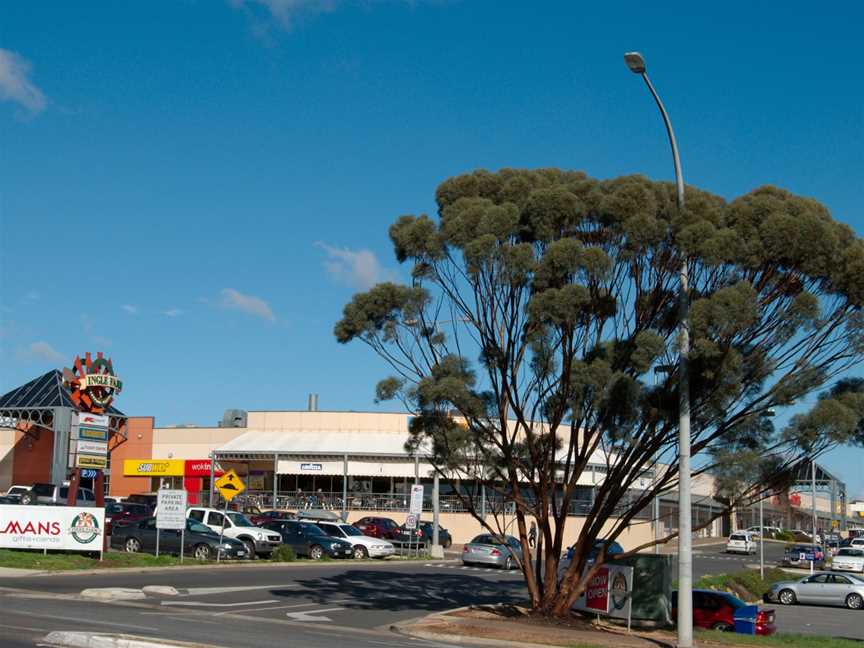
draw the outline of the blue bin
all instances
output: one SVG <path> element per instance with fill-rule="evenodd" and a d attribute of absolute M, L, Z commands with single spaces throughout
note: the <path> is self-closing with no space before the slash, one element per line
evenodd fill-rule
<path fill-rule="evenodd" d="M 756 626 L 758 606 L 754 605 L 748 605 L 740 608 L 735 611 L 734 618 L 734 629 L 736 633 L 756 635 Z"/>

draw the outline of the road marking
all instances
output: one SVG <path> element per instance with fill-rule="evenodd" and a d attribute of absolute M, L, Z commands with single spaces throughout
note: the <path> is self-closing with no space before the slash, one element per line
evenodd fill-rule
<path fill-rule="evenodd" d="M 312 616 L 324 613 L 345 610 L 341 607 L 336 607 L 332 608 L 328 608 L 316 610 L 295 612 L 286 613 L 286 616 L 293 621 L 323 621 L 330 622 L 333 620 L 325 616 Z"/>
<path fill-rule="evenodd" d="M 19 610 L 4 610 L 5 614 L 17 615 L 34 618 L 47 619 L 72 622 L 79 625 L 99 625 L 122 628 L 141 630 L 154 633 L 160 632 L 157 628 L 140 626 L 126 623 L 117 623 L 105 621 L 97 621 L 90 619 L 83 619 L 80 617 L 70 617 L 58 616 L 54 614 L 46 615 L 27 612 Z"/>
<path fill-rule="evenodd" d="M 269 600 L 256 601 L 225 603 L 214 603 L 190 601 L 162 601 L 161 606 L 178 606 L 201 607 L 231 607 L 266 604 L 278 602 L 274 599 Z"/>
<path fill-rule="evenodd" d="M 180 591 L 180 596 L 194 596 L 227 593 L 258 590 L 271 589 L 296 588 L 301 586 L 296 583 L 288 584 L 264 585 L 249 586 L 219 587 L 186 588 Z"/>

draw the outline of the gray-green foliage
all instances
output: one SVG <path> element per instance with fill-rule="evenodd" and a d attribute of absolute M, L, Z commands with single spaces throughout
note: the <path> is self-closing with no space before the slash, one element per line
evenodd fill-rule
<path fill-rule="evenodd" d="M 690 276 L 693 451 L 711 457 L 718 472 L 738 456 L 759 475 L 782 471 L 809 444 L 806 437 L 828 435 L 832 443 L 848 439 L 857 396 L 838 396 L 782 432 L 762 424 L 762 415 L 772 408 L 790 405 L 860 359 L 864 353 L 864 243 L 846 226 L 834 221 L 820 202 L 764 186 L 730 202 L 694 187 L 686 187 L 686 209 L 677 213 L 674 185 L 632 175 L 601 182 L 577 171 L 505 169 L 495 173 L 480 171 L 448 179 L 437 190 L 438 217 L 402 216 L 389 228 L 397 259 L 411 264 L 412 286 L 382 284 L 352 298 L 335 330 L 338 341 L 363 340 L 391 363 L 395 375 L 378 383 L 376 398 L 399 398 L 413 412 L 411 449 L 430 453 L 444 477 L 480 485 L 516 502 L 517 530 L 524 535 L 526 514 L 535 517 L 549 555 L 538 580 L 526 573 L 534 605 L 563 612 L 577 590 L 578 573 L 591 545 L 609 520 L 616 520 L 603 533 L 615 538 L 658 490 L 675 488 L 678 373 L 653 373 L 654 368 L 674 365 L 677 353 L 679 267 L 686 257 Z M 561 583 L 555 577 L 568 507 L 581 474 L 600 452 L 610 463 L 579 540 L 573 566 Z M 666 459 L 650 489 L 634 490 L 660 455 Z"/>

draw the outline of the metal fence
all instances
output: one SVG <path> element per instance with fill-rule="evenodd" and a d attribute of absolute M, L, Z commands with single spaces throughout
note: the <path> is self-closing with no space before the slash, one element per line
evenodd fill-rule
<path fill-rule="evenodd" d="M 339 492 L 318 492 L 310 494 L 284 493 L 277 493 L 275 501 L 272 492 L 249 492 L 237 497 L 234 501 L 242 508 L 249 507 L 256 507 L 263 510 L 273 508 L 283 510 L 305 510 L 314 509 L 382 512 L 407 513 L 410 497 L 403 494 L 374 493 L 348 494 L 347 505 L 343 507 L 343 494 Z M 471 495 L 469 499 L 477 512 L 485 511 L 489 514 L 516 514 L 514 501 L 498 496 Z M 470 511 L 464 500 L 454 493 L 439 496 L 439 510 L 443 513 L 465 513 Z M 592 502 L 584 500 L 571 500 L 568 514 L 572 516 L 585 516 L 591 511 Z M 424 497 L 423 510 L 427 512 L 433 511 L 433 499 L 428 495 Z M 640 519 L 650 518 L 650 506 L 636 516 Z M 619 508 L 622 512 L 628 508 L 629 502 L 622 502 Z"/>

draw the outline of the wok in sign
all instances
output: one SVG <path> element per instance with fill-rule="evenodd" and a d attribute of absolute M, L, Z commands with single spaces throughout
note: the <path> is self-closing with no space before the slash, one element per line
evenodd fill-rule
<path fill-rule="evenodd" d="M 101 551 L 103 545 L 104 523 L 104 509 L 93 507 L 89 508 L 15 505 L 0 505 L 0 548 L 35 549 L 52 549 L 72 551 Z"/>
<path fill-rule="evenodd" d="M 633 578 L 633 568 L 628 566 L 609 564 L 599 568 L 589 581 L 584 592 L 573 605 L 573 609 L 604 614 L 617 618 L 628 619 L 632 604 Z"/>

